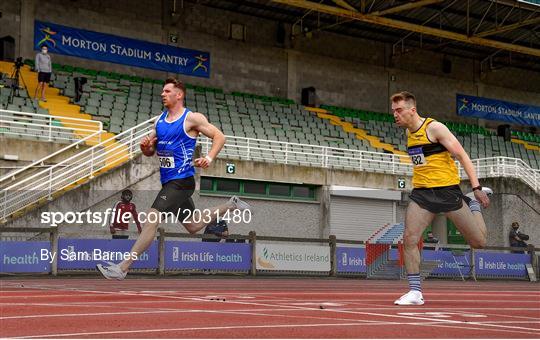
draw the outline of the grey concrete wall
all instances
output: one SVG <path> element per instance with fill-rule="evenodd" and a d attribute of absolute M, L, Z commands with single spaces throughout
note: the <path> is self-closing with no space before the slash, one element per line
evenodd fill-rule
<path fill-rule="evenodd" d="M 488 239 L 489 244 L 509 245 L 508 236 L 512 222 L 517 221 L 520 225 L 520 230 L 530 236 L 529 243 L 540 246 L 540 196 L 536 194 L 523 183 L 509 179 L 500 178 L 482 181 L 487 185 L 493 187 L 495 194 L 492 200 L 493 203 L 491 207 L 485 210 L 486 222 L 489 223 L 488 227 L 491 232 Z"/>
<path fill-rule="evenodd" d="M 212 78 L 182 77 L 189 83 L 219 87 L 227 91 L 242 91 L 268 95 L 287 96 L 298 101 L 302 87 L 316 86 L 319 103 L 344 106 L 388 113 L 388 95 L 398 90 L 409 90 L 418 96 L 420 111 L 439 119 L 466 120 L 455 115 L 455 93 L 462 93 L 536 105 L 540 105 L 540 73 L 514 68 L 506 68 L 481 74 L 478 61 L 452 56 L 445 56 L 435 52 L 414 49 L 406 53 L 390 57 L 392 45 L 339 35 L 327 32 L 316 32 L 309 38 L 302 35 L 280 47 L 276 41 L 278 22 L 210 8 L 199 4 L 186 4 L 183 9 L 178 2 L 177 14 L 174 18 L 167 15 L 173 2 L 158 3 L 148 0 L 133 2 L 122 0 L 107 4 L 98 0 L 74 3 L 67 0 L 52 0 L 37 2 L 31 0 L 23 6 L 25 18 L 21 32 L 25 38 L 34 18 L 76 27 L 166 44 L 168 33 L 176 33 L 180 37 L 177 46 L 207 51 L 211 53 Z M 52 55 L 56 62 L 159 78 L 167 76 L 164 72 L 148 70 L 57 55 Z M 5 13 L 0 30 L 17 33 L 16 16 L 20 11 L 16 2 L 2 2 Z M 246 42 L 229 40 L 229 23 L 239 23 L 246 26 Z M 452 71 L 448 74 L 442 73 L 442 58 L 449 58 L 452 63 Z M 488 126 L 495 127 L 499 122 L 487 122 Z M 288 24 L 286 29 L 289 33 L 292 28 Z M 33 58 L 33 52 L 24 56 Z M 395 76 L 395 81 L 390 81 L 390 76 Z M 477 121 L 473 119 L 466 119 L 470 123 Z"/>
<path fill-rule="evenodd" d="M 212 167 L 207 169 L 202 172 L 203 176 L 247 179 L 269 181 L 285 181 L 291 183 L 297 183 L 321 185 L 334 185 L 353 186 L 369 188 L 390 189 L 397 189 L 397 178 L 403 178 L 406 180 L 406 189 L 412 189 L 411 178 L 407 176 L 401 176 L 370 172 L 333 169 L 329 170 L 317 167 L 295 166 L 275 163 L 253 162 L 248 162 L 236 160 L 229 160 L 222 158 L 218 158 Z M 226 163 L 234 163 L 236 166 L 235 174 L 231 175 L 226 173 Z"/>
<path fill-rule="evenodd" d="M 298 66 L 296 71 L 297 81 L 297 86 L 293 99 L 299 102 L 302 88 L 312 86 L 316 88 L 317 98 L 317 104 L 329 104 L 347 107 L 362 108 L 373 111 L 388 112 L 388 75 L 386 70 L 382 67 L 345 60 L 338 60 L 330 57 L 304 53 L 298 56 Z"/>
<path fill-rule="evenodd" d="M 41 1 L 36 6 L 35 19 L 48 22 L 126 37 L 159 43 L 166 43 L 161 23 L 161 2 L 148 0 L 136 1 L 121 1 L 107 2 L 96 0 L 78 2 L 74 3 L 68 0 L 52 0 L 48 1 Z M 51 54 L 54 62 L 95 69 L 114 71 L 134 75 L 165 78 L 165 73 L 122 65 L 101 62 L 55 54 Z M 33 19 L 31 25 L 33 26 Z"/>
<path fill-rule="evenodd" d="M 47 227 L 51 226 L 41 223 L 41 217 L 43 212 L 82 212 L 89 208 L 100 204 L 104 204 L 109 208 L 111 200 L 116 200 L 120 191 L 133 184 L 137 183 L 150 176 L 157 171 L 158 167 L 155 159 L 144 158 L 140 156 L 131 162 L 103 175 L 95 177 L 93 181 L 79 186 L 75 189 L 69 191 L 60 197 L 33 210 L 19 218 L 14 220 L 7 224 L 7 226 L 18 227 Z M 86 229 L 72 228 L 72 232 L 84 234 Z M 63 232 L 62 227 L 59 231 Z"/>
<path fill-rule="evenodd" d="M 319 200 L 312 203 L 250 198 L 246 199 L 253 207 L 252 222 L 231 225 L 231 233 L 244 234 L 252 230 L 261 235 L 300 237 L 328 237 L 325 233 L 327 221 L 326 205 L 323 195 L 325 185 L 344 185 L 390 189 L 394 188 L 395 177 L 390 175 L 327 170 L 289 166 L 285 167 L 275 164 L 266 164 L 267 171 L 259 171 L 258 165 L 251 162 L 234 161 L 241 176 L 237 173 L 237 178 L 255 179 L 269 181 L 279 181 L 285 178 L 293 182 L 321 185 L 318 195 Z M 133 201 L 137 206 L 139 211 L 147 211 L 158 193 L 160 186 L 157 160 L 153 158 L 138 157 L 134 161 L 111 172 L 98 177 L 90 184 L 85 184 L 42 207 L 8 224 L 11 227 L 41 226 L 48 227 L 40 222 L 41 213 L 49 211 L 103 211 L 112 207 L 119 198 L 121 189 L 130 188 L 134 193 Z M 484 216 L 489 233 L 488 238 L 488 245 L 506 245 L 508 229 L 512 221 L 520 222 L 523 231 L 531 236 L 531 243 L 537 244 L 540 239 L 540 220 L 535 207 L 540 206 L 539 197 L 527 185 L 512 179 L 486 179 L 482 184 L 493 188 L 496 194 L 492 197 L 490 208 L 484 210 Z M 59 227 L 62 237 L 110 237 L 108 229 L 100 224 L 77 223 Z M 198 209 L 204 209 L 224 203 L 229 198 L 224 196 L 213 196 L 196 192 L 193 198 Z M 218 160 L 212 168 L 216 172 L 206 170 L 198 175 L 218 177 L 227 160 Z M 406 204 L 398 204 L 396 211 L 397 221 L 404 221 Z M 179 225 L 172 223 L 163 225 L 170 231 L 185 231 Z M 462 189 L 465 193 L 471 188 L 465 181 L 462 185 Z M 137 233 L 134 224 L 131 229 L 133 236 Z M 311 177 L 309 170 L 320 175 Z M 283 169 L 287 169 L 284 177 Z"/>
<path fill-rule="evenodd" d="M 132 190 L 134 194 L 133 201 L 136 205 L 139 212 L 146 212 L 151 206 L 161 187 L 159 179 L 158 165 L 156 158 L 139 157 L 132 162 L 122 166 L 118 169 L 95 178 L 92 183 L 83 185 L 54 200 L 48 204 L 30 212 L 22 217 L 7 224 L 8 227 L 20 227 L 31 226 L 49 227 L 50 224 L 41 223 L 42 213 L 53 212 L 105 212 L 108 208 L 112 208 L 120 198 L 120 192 L 127 187 Z M 231 223 L 231 233 L 245 234 L 252 230 L 262 235 L 301 237 L 319 237 L 321 215 L 319 202 L 312 203 L 270 200 L 246 199 L 253 207 L 253 214 L 250 223 Z M 76 223 L 60 224 L 59 230 L 61 237 L 110 237 L 108 225 L 101 222 L 91 223 Z M 193 197 L 196 207 L 201 210 L 225 203 L 230 197 L 202 195 L 197 191 Z M 175 223 L 166 223 L 162 225 L 166 230 L 176 232 L 186 232 L 184 228 Z M 133 222 L 130 229 L 133 237 L 137 234 L 135 226 Z"/>
<path fill-rule="evenodd" d="M 257 199 L 245 199 L 252 207 L 252 221 L 248 223 L 229 224 L 229 233 L 246 234 L 250 231 L 256 231 L 257 235 L 272 236 L 299 237 L 317 238 L 323 236 L 320 232 L 319 224 L 321 217 L 320 206 L 318 202 L 311 203 L 271 200 L 258 200 Z M 223 203 L 229 197 L 213 197 L 200 195 L 196 202 L 197 207 L 204 208 L 218 205 Z"/>
<path fill-rule="evenodd" d="M 0 1 L 0 11 L 2 15 L 0 19 L 0 38 L 10 36 L 15 39 L 15 52 L 16 56 L 20 54 L 20 47 L 21 17 L 21 0 L 15 0 L 11 1 Z"/>
<path fill-rule="evenodd" d="M 45 157 L 67 146 L 67 144 L 54 143 L 39 141 L 24 140 L 0 136 L 0 176 L 6 175 Z M 65 151 L 59 155 L 51 158 L 45 163 L 48 165 L 57 163 L 60 161 L 68 158 L 76 153 L 88 148 L 88 146 L 83 145 L 78 148 L 74 148 Z M 18 155 L 18 161 L 4 160 L 5 155 Z"/>
<path fill-rule="evenodd" d="M 4 136 L 0 136 L 0 158 L 7 154 L 14 155 L 18 155 L 20 161 L 35 161 L 43 158 L 69 145 L 66 144 L 38 141 L 34 141 L 23 139 L 8 138 Z M 79 152 L 88 148 L 89 146 L 81 145 L 78 149 L 68 150 L 62 154 L 66 158 L 72 155 L 76 152 Z M 54 158 L 50 161 L 54 162 L 58 160 L 58 158 Z"/>

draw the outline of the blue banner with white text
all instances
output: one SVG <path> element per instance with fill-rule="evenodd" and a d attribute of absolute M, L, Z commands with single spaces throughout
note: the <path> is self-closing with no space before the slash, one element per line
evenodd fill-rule
<path fill-rule="evenodd" d="M 44 45 L 48 46 L 49 52 L 95 60 L 158 70 L 174 73 L 207 78 L 210 76 L 210 53 L 181 48 L 97 32 L 80 29 L 39 21 L 35 21 L 34 34 L 34 49 L 38 50 Z"/>
<path fill-rule="evenodd" d="M 430 273 L 435 275 L 460 277 L 460 272 L 465 276 L 468 276 L 471 272 L 472 269 L 469 262 L 468 263 L 470 256 L 469 251 L 464 251 L 457 255 L 451 251 L 437 250 L 439 251 L 423 249 L 422 256 L 423 260 L 432 261 L 438 261 L 438 266 Z"/>
<path fill-rule="evenodd" d="M 0 273 L 47 273 L 51 271 L 52 257 L 48 256 L 51 254 L 50 247 L 50 242 L 40 241 L 33 241 L 29 242 L 25 241 L 0 241 Z"/>
<path fill-rule="evenodd" d="M 165 269 L 172 269 L 224 270 L 237 271 L 248 271 L 251 267 L 251 245 L 243 243 L 196 242 L 173 241 L 165 241 Z"/>
<path fill-rule="evenodd" d="M 105 264 L 108 262 L 119 263 L 127 258 L 135 259 L 131 268 L 138 269 L 154 269 L 158 267 L 158 252 L 157 241 L 153 241 L 149 248 L 146 251 L 139 255 L 130 252 L 135 240 L 121 239 L 59 239 L 58 250 L 57 254 L 50 254 L 51 257 L 54 256 L 58 259 L 58 269 L 62 270 L 71 269 L 94 269 L 97 264 Z"/>
<path fill-rule="evenodd" d="M 530 255 L 526 254 L 519 254 L 492 252 L 483 252 L 477 251 L 475 254 L 475 272 L 478 277 L 527 277 L 526 263 L 530 263 Z M 439 250 L 437 251 L 423 249 L 422 256 L 424 260 L 433 261 L 439 261 L 438 265 L 430 274 L 445 276 L 458 276 L 460 271 L 467 276 L 473 268 L 469 262 L 470 256 L 470 252 L 466 251 L 458 255 L 453 255 L 452 251 Z"/>
<path fill-rule="evenodd" d="M 366 273 L 366 263 L 365 248 L 355 247 L 336 247 L 337 270 L 338 272 L 359 273 Z"/>
<path fill-rule="evenodd" d="M 490 252 L 476 252 L 475 256 L 476 274 L 479 276 L 485 276 L 494 277 L 498 276 L 509 277 L 527 277 L 527 273 L 526 264 L 531 264 L 531 258 L 529 254 L 500 253 Z"/>
<path fill-rule="evenodd" d="M 456 108 L 458 115 L 499 121 L 528 126 L 540 126 L 540 107 L 503 101 L 494 99 L 457 94 L 456 97 Z"/>

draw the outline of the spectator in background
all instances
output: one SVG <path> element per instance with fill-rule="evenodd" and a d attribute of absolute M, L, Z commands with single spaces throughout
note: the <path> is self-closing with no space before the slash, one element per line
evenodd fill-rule
<path fill-rule="evenodd" d="M 509 242 L 511 247 L 520 247 L 524 248 L 528 247 L 526 242 L 529 238 L 529 236 L 518 231 L 519 227 L 519 223 L 517 222 L 513 222 L 511 226 L 512 227 L 509 233 Z M 512 251 L 512 253 L 524 253 L 524 251 Z"/>
<path fill-rule="evenodd" d="M 439 240 L 438 238 L 434 237 L 433 232 L 431 232 L 431 231 L 427 233 L 427 237 L 424 241 L 425 243 L 429 243 L 436 244 L 440 241 Z"/>
<path fill-rule="evenodd" d="M 50 82 L 52 71 L 52 63 L 50 55 L 48 53 L 48 47 L 44 45 L 41 48 L 41 52 L 36 55 L 35 60 L 35 68 L 38 73 L 38 85 L 36 88 L 34 97 L 37 98 L 40 91 L 41 93 L 41 100 L 46 102 L 45 93 L 46 87 Z"/>
<path fill-rule="evenodd" d="M 129 226 L 129 222 L 123 222 L 125 221 L 129 221 L 130 217 L 134 219 L 140 235 L 142 230 L 135 204 L 131 202 L 133 195 L 131 191 L 126 189 L 127 190 L 122 191 L 121 200 L 116 203 L 113 209 L 113 213 L 111 219 L 110 230 L 113 239 L 125 239 L 129 238 L 127 231 Z M 124 216 L 127 214 L 132 216 Z"/>
<path fill-rule="evenodd" d="M 222 238 L 227 238 L 228 236 L 228 226 L 225 220 L 220 220 L 219 222 L 215 221 L 211 223 L 205 228 L 204 233 L 206 235 L 213 235 L 217 237 L 215 238 L 210 238 L 202 239 L 203 242 L 220 242 Z"/>

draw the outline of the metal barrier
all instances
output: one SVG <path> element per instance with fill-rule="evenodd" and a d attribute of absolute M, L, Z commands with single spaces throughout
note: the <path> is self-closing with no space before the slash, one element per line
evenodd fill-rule
<path fill-rule="evenodd" d="M 54 116 L 5 110 L 0 110 L 0 127 L 2 134 L 8 135 L 36 137 L 51 142 L 63 142 L 68 141 L 70 144 L 44 157 L 5 175 L 0 178 L 0 187 L 5 187 L 5 183 L 17 180 L 25 176 L 29 170 L 33 170 L 41 168 L 50 168 L 44 164 L 51 163 L 53 159 L 69 150 L 78 149 L 80 145 L 89 144 L 97 144 L 101 142 L 101 135 L 104 132 L 102 122 L 66 117 L 59 118 Z M 61 118 L 66 126 L 57 126 L 52 122 Z"/>
<path fill-rule="evenodd" d="M 434 277 L 449 278 L 461 277 L 463 280 L 467 278 L 475 280 L 480 279 L 528 279 L 525 268 L 527 263 L 530 263 L 535 272 L 535 274 L 538 278 L 538 257 L 535 253 L 540 250 L 531 245 L 527 248 L 503 247 L 499 247 L 489 246 L 482 249 L 473 249 L 466 245 L 425 245 L 422 252 L 423 262 L 428 261 L 432 261 L 435 257 L 440 264 L 427 276 Z M 522 255 L 512 254 L 515 252 L 524 252 Z M 513 259 L 513 264 L 506 262 L 510 259 Z M 508 268 L 513 265 L 515 268 Z"/>
<path fill-rule="evenodd" d="M 397 263 L 396 267 L 403 271 L 402 244 L 373 244 L 357 241 L 336 239 L 333 235 L 327 238 L 298 238 L 263 236 L 257 236 L 254 231 L 247 235 L 234 235 L 235 239 L 246 241 L 248 243 L 232 243 L 228 245 L 223 243 L 180 242 L 181 247 L 190 246 L 198 251 L 202 249 L 231 249 L 235 252 L 242 251 L 245 256 L 241 269 L 229 268 L 218 263 L 214 271 L 221 273 L 240 273 L 246 275 L 310 275 L 335 277 L 340 276 L 364 276 L 371 278 L 386 278 L 399 279 L 399 275 L 380 275 L 379 270 L 392 261 Z M 440 245 L 436 251 L 439 261 L 448 259 L 448 267 L 434 267 L 430 277 L 485 279 L 527 279 L 524 269 L 525 263 L 531 263 L 538 277 L 538 252 L 540 248 L 528 247 L 525 254 L 508 254 L 509 251 L 523 251 L 523 248 L 498 247 L 487 247 L 483 249 L 470 251 L 470 247 L 458 245 Z M 192 240 L 215 239 L 213 235 L 178 233 L 169 233 L 160 228 L 157 239 L 154 243 L 151 258 L 145 258 L 151 264 L 145 267 L 135 267 L 134 272 L 144 272 L 162 275 L 184 272 L 202 273 L 210 267 L 196 263 L 191 267 L 167 268 L 167 262 L 171 260 L 171 249 L 178 245 L 172 239 Z M 57 228 L 0 228 L 0 233 L 48 233 L 48 247 L 51 253 L 59 254 L 60 247 L 64 254 L 66 244 L 90 243 L 91 245 L 107 243 L 110 248 L 119 251 L 129 251 L 134 240 L 88 239 L 59 239 Z M 271 247 L 276 244 L 279 250 L 277 254 L 285 257 L 279 251 L 287 252 L 287 247 L 311 257 L 312 263 L 318 255 L 310 253 L 313 249 L 320 251 L 321 263 L 315 270 L 311 264 L 301 261 L 300 267 L 284 268 L 277 266 L 273 268 L 264 265 L 272 261 L 256 262 L 264 259 L 264 248 Z M 94 267 L 97 260 L 92 258 L 81 260 L 86 261 L 81 268 L 70 264 L 70 260 L 63 259 L 59 264 L 59 256 L 50 258 L 50 274 L 55 275 L 62 273 L 71 273 L 75 270 L 81 273 L 95 273 Z M 470 270 L 459 273 L 455 262 L 447 252 L 453 250 L 465 251 L 470 265 Z M 15 244 L 20 248 L 24 248 L 25 242 L 4 241 L 4 245 Z M 513 269 L 504 263 L 504 259 L 509 257 L 514 258 Z M 205 262 L 214 256 L 206 252 L 207 258 L 198 262 Z M 398 260 L 391 260 L 390 251 L 396 252 L 394 256 Z M 427 245 L 423 250 L 424 255 L 429 251 Z M 67 250 L 79 254 L 78 249 Z M 341 247 L 337 245 L 352 245 L 352 247 Z M 424 256 L 425 261 L 434 259 Z M 366 263 L 361 263 L 363 255 Z M 498 269 L 506 269 L 501 273 Z M 214 262 L 220 262 L 214 258 Z"/>
<path fill-rule="evenodd" d="M 65 143 L 66 142 L 71 143 L 84 140 L 90 143 L 98 143 L 101 141 L 100 136 L 103 131 L 103 127 L 102 122 L 85 119 L 81 119 L 68 117 L 59 117 L 50 115 L 0 109 L 0 128 L 2 128 L 2 134 L 9 135 L 16 137 L 29 137 L 44 141 Z M 61 120 L 61 124 L 56 123 Z"/>
<path fill-rule="evenodd" d="M 27 233 L 49 234 L 48 237 L 51 252 L 58 252 L 58 241 L 59 239 L 58 230 L 55 226 L 50 228 L 0 228 L 0 233 L 7 233 L 11 234 L 18 233 L 29 234 Z M 58 275 L 57 262 L 57 258 L 53 258 L 50 269 L 50 274 L 54 276 Z M 2 235 L 1 234 L 0 239 L 2 239 L 6 236 Z M 2 263 L 4 263 L 4 259 L 2 259 Z M 21 242 L 27 242 L 26 240 Z M 11 235 L 7 237 L 12 237 Z"/>
<path fill-rule="evenodd" d="M 330 276 L 356 277 L 360 276 L 365 278 L 367 269 L 366 262 L 366 242 L 355 240 L 347 240 L 339 239 L 333 240 L 334 236 L 330 234 L 330 240 L 332 264 Z"/>
<path fill-rule="evenodd" d="M 10 185 L 2 190 L 0 198 L 0 221 L 5 220 L 13 214 L 25 208 L 42 200 L 50 200 L 55 193 L 93 178 L 98 173 L 124 163 L 140 152 L 138 142 L 144 135 L 148 134 L 153 127 L 152 123 L 155 117 L 130 129 L 57 163 L 49 168 L 42 170 Z"/>
<path fill-rule="evenodd" d="M 162 228 L 158 228 L 158 264 L 157 273 L 160 275 L 164 275 L 168 273 L 179 272 L 193 272 L 206 273 L 210 270 L 205 268 L 196 269 L 184 268 L 172 269 L 166 267 L 166 261 L 165 257 L 166 253 L 166 238 L 195 239 L 206 240 L 204 239 L 214 240 L 218 239 L 215 235 L 199 234 L 173 233 L 167 232 Z M 254 253 L 255 241 L 255 232 L 250 232 L 249 236 L 239 235 L 230 235 L 230 237 L 239 240 L 249 241 L 250 253 Z M 240 273 L 256 275 L 256 270 L 254 265 L 253 259 L 250 259 L 250 266 L 244 270 L 221 270 L 216 272 L 224 273 Z"/>

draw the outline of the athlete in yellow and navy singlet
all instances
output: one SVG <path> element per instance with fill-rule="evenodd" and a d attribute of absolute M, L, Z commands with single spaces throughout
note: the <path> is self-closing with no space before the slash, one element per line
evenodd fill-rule
<path fill-rule="evenodd" d="M 416 131 L 408 131 L 407 136 L 407 145 L 408 153 L 414 166 L 413 171 L 413 188 L 431 188 L 451 186 L 460 184 L 460 180 L 457 167 L 450 153 L 442 144 L 433 142 L 429 138 L 426 131 L 429 124 L 435 121 L 433 118 L 425 118 L 420 128 Z"/>

